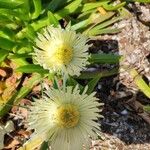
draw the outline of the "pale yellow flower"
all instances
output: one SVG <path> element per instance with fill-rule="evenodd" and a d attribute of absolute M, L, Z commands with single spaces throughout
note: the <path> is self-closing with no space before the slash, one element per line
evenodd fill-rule
<path fill-rule="evenodd" d="M 81 34 L 76 34 L 76 32 L 75 31 L 67 30 L 59 28 L 55 28 L 51 26 L 45 28 L 43 34 L 39 33 L 37 38 L 36 41 L 36 48 L 34 48 L 34 53 L 33 57 L 37 64 L 41 65 L 44 69 L 48 69 L 51 72 L 58 72 L 64 74 L 75 75 L 79 76 L 81 70 L 85 69 L 87 64 L 89 64 L 88 61 L 89 55 L 87 51 L 88 51 L 89 45 L 86 44 L 88 40 L 89 39 L 85 36 Z"/>
<path fill-rule="evenodd" d="M 96 139 L 98 134 L 95 134 L 99 132 L 99 123 L 95 121 L 97 121 L 100 116 L 99 111 L 101 110 L 97 107 L 101 104 L 97 102 L 98 98 L 94 97 L 95 93 L 88 95 L 86 94 L 87 86 L 81 95 L 80 92 L 77 85 L 75 88 L 71 87 L 67 87 L 62 89 L 61 88 L 57 89 L 51 88 L 46 90 L 45 93 L 46 95 L 41 98 L 40 100 L 36 100 L 31 107 L 31 112 L 30 110 L 28 121 L 29 129 L 35 129 L 35 132 L 33 134 L 33 139 L 36 137 L 41 137 L 43 134 L 43 141 L 48 141 L 52 149 L 53 150 L 79 150 L 83 148 L 82 145 L 89 146 L 90 142 L 90 138 Z M 32 141 L 32 136 L 31 139 Z"/>

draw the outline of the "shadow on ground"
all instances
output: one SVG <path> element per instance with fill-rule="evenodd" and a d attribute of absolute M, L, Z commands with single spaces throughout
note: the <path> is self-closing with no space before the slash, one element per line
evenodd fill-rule
<path fill-rule="evenodd" d="M 138 101 L 143 102 L 148 105 L 149 101 L 142 93 L 138 92 L 134 93 L 119 81 L 119 75 L 120 74 L 109 77 L 100 79 L 95 89 L 97 91 L 97 95 L 104 104 L 104 106 L 102 114 L 104 115 L 104 119 L 101 120 L 101 128 L 103 133 L 107 133 L 115 136 L 127 144 L 137 144 L 150 143 L 150 125 L 143 120 L 137 113 L 137 110 L 134 109 L 129 103 L 129 102 L 134 101 Z M 91 53 L 112 53 L 117 54 L 119 50 L 117 41 L 115 40 L 101 40 L 97 41 L 92 41 L 93 45 L 90 50 Z M 109 70 L 116 67 L 117 67 L 119 71 L 119 61 L 118 64 L 114 65 L 96 65 L 97 68 L 103 71 L 104 70 Z"/>

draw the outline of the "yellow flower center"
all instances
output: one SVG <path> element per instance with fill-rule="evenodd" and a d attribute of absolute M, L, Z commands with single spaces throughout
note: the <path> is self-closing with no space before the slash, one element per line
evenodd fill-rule
<path fill-rule="evenodd" d="M 57 111 L 55 115 L 55 119 L 58 125 L 65 128 L 69 128 L 73 127 L 77 125 L 79 120 L 79 112 L 75 106 L 71 104 L 67 104 L 60 106 L 57 110 Z"/>
<path fill-rule="evenodd" d="M 58 47 L 57 47 L 54 53 L 52 58 L 54 61 L 56 63 L 60 65 L 64 64 L 65 65 L 69 64 L 72 59 L 73 53 L 72 47 L 71 49 L 69 46 L 62 44 Z"/>

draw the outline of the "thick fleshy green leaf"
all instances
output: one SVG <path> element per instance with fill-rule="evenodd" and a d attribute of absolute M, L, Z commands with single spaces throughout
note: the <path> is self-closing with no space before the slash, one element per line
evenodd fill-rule
<path fill-rule="evenodd" d="M 0 33 L 0 37 L 6 38 L 10 40 L 14 40 L 15 38 L 15 33 L 10 29 L 6 27 L 2 27 L 4 28 L 1 28 Z"/>
<path fill-rule="evenodd" d="M 84 20 L 88 18 L 92 13 L 96 11 L 97 10 L 91 10 L 84 12 L 80 14 L 79 15 L 77 18 L 77 19 L 82 20 Z"/>
<path fill-rule="evenodd" d="M 148 112 L 150 112 L 150 105 L 145 105 L 147 106 L 143 106 L 143 109 Z"/>
<path fill-rule="evenodd" d="M 84 88 L 82 85 L 77 82 L 74 78 L 70 77 L 67 81 L 67 86 L 71 86 L 76 87 L 74 86 L 79 85 L 79 89 L 82 91 Z"/>
<path fill-rule="evenodd" d="M 36 32 L 35 32 L 33 27 L 31 25 L 27 25 L 26 28 L 23 29 L 16 34 L 16 38 L 21 39 L 23 39 L 25 37 L 30 38 L 28 39 L 34 40 L 36 36 Z"/>
<path fill-rule="evenodd" d="M 0 63 L 3 62 L 8 55 L 9 53 L 9 51 L 0 49 Z"/>
<path fill-rule="evenodd" d="M 34 8 L 34 12 L 35 13 L 31 14 L 31 18 L 34 19 L 36 19 L 40 14 L 42 9 L 41 0 L 33 0 Z"/>
<path fill-rule="evenodd" d="M 130 11 L 123 7 L 121 8 L 119 8 L 118 11 L 120 15 L 123 19 L 127 19 L 132 18 L 132 14 L 129 12 Z"/>
<path fill-rule="evenodd" d="M 122 19 L 120 16 L 119 17 L 115 17 L 110 20 L 106 21 L 105 22 L 100 24 L 100 25 L 95 26 L 93 30 L 96 29 L 101 29 L 113 24 L 114 23 Z"/>
<path fill-rule="evenodd" d="M 99 12 L 97 13 L 92 13 L 90 16 L 89 20 L 89 24 L 94 23 L 94 26 L 96 26 L 96 25 L 101 23 L 111 18 L 115 15 L 115 12 L 110 11 L 110 12 L 105 13 L 107 14 L 100 14 Z"/>
<path fill-rule="evenodd" d="M 97 78 L 95 77 L 100 76 L 102 78 L 103 77 L 107 77 L 118 74 L 118 69 L 117 68 L 113 69 L 104 71 L 98 70 L 90 72 L 91 71 L 86 71 L 82 72 L 80 76 L 76 78 L 79 79 L 88 79 Z"/>
<path fill-rule="evenodd" d="M 44 141 L 41 145 L 40 150 L 48 150 L 49 148 L 48 142 L 46 142 Z"/>
<path fill-rule="evenodd" d="M 111 54 L 91 54 L 91 56 L 89 60 L 91 63 L 95 63 L 108 64 L 106 63 L 111 64 L 115 64 L 119 63 L 119 62 L 121 58 L 122 57 L 117 55 Z"/>
<path fill-rule="evenodd" d="M 32 56 L 25 53 L 26 54 L 12 54 L 8 56 L 9 59 L 13 59 L 26 58 L 32 58 Z"/>
<path fill-rule="evenodd" d="M 146 83 L 138 73 L 135 69 L 131 69 L 130 72 L 130 73 L 133 78 L 135 83 L 144 94 L 149 98 L 150 98 L 150 86 L 146 84 Z"/>
<path fill-rule="evenodd" d="M 12 22 L 13 19 L 7 15 L 3 14 L 0 14 L 0 26 L 5 27 L 3 26 L 9 23 L 13 23 Z"/>
<path fill-rule="evenodd" d="M 28 73 L 32 73 L 37 72 L 42 74 L 45 73 L 43 74 L 48 73 L 50 72 L 48 70 L 44 70 L 41 66 L 32 64 L 28 64 L 30 65 L 25 65 L 17 68 L 15 71 L 20 72 Z"/>
<path fill-rule="evenodd" d="M 64 1 L 60 0 L 52 0 L 49 4 L 47 8 L 49 10 L 53 12 L 59 7 L 61 6 L 69 0 L 62 0 Z"/>
<path fill-rule="evenodd" d="M 76 30 L 79 29 L 86 27 L 87 27 L 87 26 L 92 24 L 93 28 L 95 25 L 95 24 L 99 24 L 105 21 L 106 20 L 107 20 L 113 16 L 114 16 L 115 13 L 113 12 L 109 12 L 104 15 L 99 14 L 101 13 L 93 13 L 88 17 L 89 18 L 82 21 L 80 21 L 72 26 L 72 29 Z M 89 31 L 89 29 L 92 29 L 91 25 L 87 30 Z"/>
<path fill-rule="evenodd" d="M 25 36 L 26 37 L 32 40 L 33 41 L 34 41 L 36 37 L 36 33 L 31 25 L 29 25 L 28 24 L 27 29 Z"/>
<path fill-rule="evenodd" d="M 24 1 L 14 0 L 16 1 L 12 0 L 0 0 L 0 8 L 3 8 L 14 9 L 22 6 L 23 2 Z"/>
<path fill-rule="evenodd" d="M 115 10 L 116 10 L 122 7 L 127 3 L 125 2 L 123 2 L 116 5 L 113 5 L 108 3 L 104 3 L 103 7 L 107 10 L 112 10 L 110 11 Z"/>
<path fill-rule="evenodd" d="M 118 21 L 122 19 L 122 17 L 118 16 L 120 17 L 115 17 L 110 20 L 104 22 L 94 26 L 90 27 L 85 31 L 83 32 L 89 35 L 94 35 L 99 32 L 101 31 L 99 30 L 107 27 Z"/>
<path fill-rule="evenodd" d="M 6 24 L 6 27 L 12 30 L 14 30 L 18 29 L 19 26 L 20 25 L 13 22 L 8 22 L 10 23 Z M 3 26 L 4 26 L 4 25 L 3 24 Z"/>
<path fill-rule="evenodd" d="M 59 22 L 56 18 L 52 12 L 48 11 L 48 16 L 50 23 L 54 25 L 56 28 L 59 24 Z"/>
<path fill-rule="evenodd" d="M 29 64 L 26 60 L 25 58 L 15 58 L 10 60 L 13 62 L 18 66 L 24 66 Z"/>
<path fill-rule="evenodd" d="M 54 73 L 49 73 L 47 78 L 49 79 L 47 80 L 53 80 L 56 74 Z"/>
<path fill-rule="evenodd" d="M 89 19 L 87 19 L 82 21 L 81 21 L 77 23 L 71 27 L 73 30 L 76 30 L 87 26 L 89 22 Z"/>
<path fill-rule="evenodd" d="M 107 0 L 105 1 L 97 2 L 93 2 L 84 4 L 83 9 L 82 7 L 82 12 L 84 12 L 98 7 L 103 6 L 103 5 L 108 3 L 109 2 L 111 1 Z"/>
<path fill-rule="evenodd" d="M 40 19 L 32 23 L 26 27 L 24 28 L 16 34 L 16 37 L 20 39 L 22 39 L 26 36 L 26 32 L 30 31 L 29 30 L 28 26 L 29 28 L 29 26 L 32 27 L 34 31 L 37 31 L 42 28 L 50 25 L 54 23 L 53 21 L 55 20 L 51 20 L 51 17 L 50 19 L 48 15 L 47 17 Z"/>
<path fill-rule="evenodd" d="M 85 31 L 85 35 L 86 34 L 90 36 L 94 36 L 102 34 L 115 34 L 121 32 L 122 29 L 120 28 L 121 29 L 109 28 L 104 28 L 106 29 L 101 29 L 90 31 L 88 32 L 87 30 L 87 34 Z"/>
<path fill-rule="evenodd" d="M 72 2 L 66 6 L 62 9 L 58 11 L 54 14 L 57 19 L 59 20 L 66 16 L 67 15 L 72 13 L 75 12 L 75 11 L 79 6 L 81 4 L 82 0 L 76 0 Z"/>
<path fill-rule="evenodd" d="M 0 37 L 0 48 L 7 50 L 12 51 L 14 47 L 16 44 L 16 43 L 12 41 L 2 37 Z"/>
<path fill-rule="evenodd" d="M 24 14 L 23 11 L 21 14 L 21 11 L 15 10 L 6 9 L 0 8 L 0 14 L 5 14 L 7 16 L 20 18 L 18 19 L 23 20 L 28 20 L 29 18 L 28 19 L 28 14 Z"/>
<path fill-rule="evenodd" d="M 27 53 L 31 53 L 33 49 L 33 40 L 32 43 L 29 41 L 30 40 L 26 38 L 20 39 L 15 38 L 18 39 L 15 41 L 19 41 L 18 42 L 16 46 L 14 50 L 13 48 L 13 52 L 15 53 L 22 54 Z"/>
<path fill-rule="evenodd" d="M 101 77 L 99 74 L 97 76 L 90 81 L 89 81 L 87 85 L 88 85 L 88 89 L 87 94 L 91 94 L 89 93 L 93 92 L 94 89 Z"/>

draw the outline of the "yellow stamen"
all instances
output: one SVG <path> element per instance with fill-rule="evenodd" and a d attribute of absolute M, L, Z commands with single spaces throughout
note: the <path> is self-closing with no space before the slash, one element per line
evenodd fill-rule
<path fill-rule="evenodd" d="M 51 59 L 53 59 L 54 62 L 60 65 L 64 64 L 65 65 L 69 64 L 72 59 L 73 55 L 73 51 L 72 48 L 68 47 L 70 46 L 64 45 L 63 44 L 61 45 L 57 48 L 56 49 Z"/>
<path fill-rule="evenodd" d="M 59 126 L 66 128 L 70 128 L 76 126 L 78 124 L 79 118 L 79 112 L 75 106 L 70 104 L 65 104 L 61 106 L 57 109 L 57 111 L 55 115 L 55 120 Z"/>

